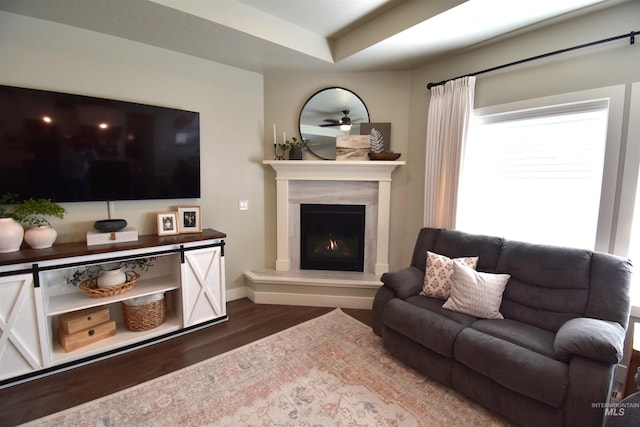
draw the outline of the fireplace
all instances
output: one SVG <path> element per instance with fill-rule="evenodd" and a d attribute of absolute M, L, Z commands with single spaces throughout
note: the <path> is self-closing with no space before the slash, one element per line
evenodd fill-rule
<path fill-rule="evenodd" d="M 364 272 L 365 205 L 317 204 L 300 204 L 300 270 L 322 270 L 355 271 Z"/>
<path fill-rule="evenodd" d="M 265 160 L 263 164 L 271 166 L 276 173 L 276 253 L 275 268 L 265 268 L 244 272 L 250 285 L 246 287 L 248 297 L 254 302 L 264 304 L 290 304 L 329 307 L 342 307 L 371 309 L 375 293 L 381 285 L 380 276 L 389 270 L 389 246 L 392 172 L 399 166 L 405 165 L 404 161 L 336 161 L 314 160 L 297 161 Z M 314 270 L 300 268 L 301 221 L 300 214 L 302 204 L 365 205 L 364 271 Z"/>

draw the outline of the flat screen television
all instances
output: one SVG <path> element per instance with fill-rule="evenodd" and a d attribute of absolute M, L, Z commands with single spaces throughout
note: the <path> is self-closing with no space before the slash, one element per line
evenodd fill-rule
<path fill-rule="evenodd" d="M 199 113 L 177 109 L 78 95 L 0 85 L 0 195 L 10 192 L 17 194 L 22 198 L 49 198 L 56 202 L 71 202 L 200 198 L 200 138 Z"/>

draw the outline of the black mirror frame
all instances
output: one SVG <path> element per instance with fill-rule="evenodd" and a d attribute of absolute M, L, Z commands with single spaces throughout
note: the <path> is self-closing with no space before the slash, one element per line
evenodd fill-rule
<path fill-rule="evenodd" d="M 366 105 L 360 96 L 351 90 L 343 87 L 337 86 L 329 86 L 321 89 L 312 94 L 305 102 L 302 107 L 299 114 L 298 123 L 298 130 L 301 139 L 304 139 L 301 126 L 302 125 L 301 121 L 303 113 L 305 108 L 314 97 L 323 92 L 330 90 L 342 90 L 348 92 L 355 97 L 357 101 L 361 103 L 366 113 L 367 119 L 367 123 L 370 122 L 370 115 L 368 109 Z M 313 151 L 313 147 L 309 146 L 307 149 L 312 155 L 319 159 L 324 160 L 335 160 L 335 158 L 330 158 L 322 156 Z M 336 107 L 336 111 L 340 111 L 345 107 Z"/>

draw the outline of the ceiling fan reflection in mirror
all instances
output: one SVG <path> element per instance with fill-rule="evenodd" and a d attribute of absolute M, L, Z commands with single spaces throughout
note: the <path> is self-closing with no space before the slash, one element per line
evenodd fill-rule
<path fill-rule="evenodd" d="M 324 119 L 324 121 L 329 123 L 320 124 L 321 127 L 330 127 L 339 126 L 341 131 L 350 131 L 352 123 L 350 118 L 348 116 L 351 110 L 341 110 L 344 115 L 341 119 L 337 120 L 333 119 Z"/>
<path fill-rule="evenodd" d="M 309 141 L 307 147 L 309 153 L 318 158 L 328 160 L 336 160 L 336 138 L 348 135 L 359 135 L 361 124 L 369 122 L 369 114 L 366 106 L 360 97 L 350 90 L 339 87 L 328 87 L 315 92 L 305 103 L 300 111 L 299 124 L 299 130 L 302 138 Z"/>

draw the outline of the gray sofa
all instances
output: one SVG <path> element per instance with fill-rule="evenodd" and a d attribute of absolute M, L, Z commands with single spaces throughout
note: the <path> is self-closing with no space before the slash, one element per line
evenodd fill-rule
<path fill-rule="evenodd" d="M 528 426 L 602 426 L 605 403 L 609 401 L 614 368 L 622 357 L 625 333 L 630 312 L 629 290 L 631 278 L 631 263 L 626 259 L 607 254 L 584 250 L 532 244 L 444 229 L 424 228 L 419 232 L 410 267 L 384 274 L 373 304 L 373 328 L 388 352 L 428 376 L 452 388 L 518 424 Z M 486 319 L 443 308 L 444 300 L 421 295 L 425 273 L 427 251 L 453 258 L 478 256 L 476 271 L 484 273 L 504 273 L 510 276 L 498 307 L 504 319 Z"/>

